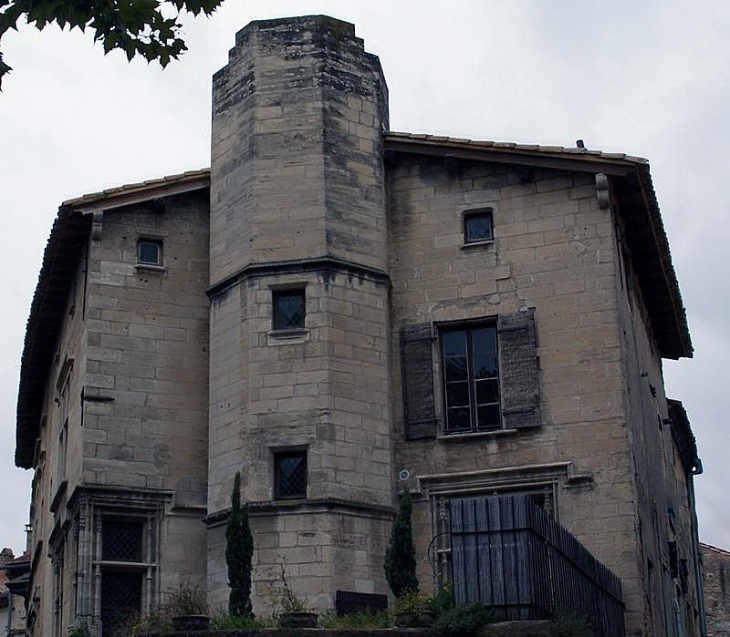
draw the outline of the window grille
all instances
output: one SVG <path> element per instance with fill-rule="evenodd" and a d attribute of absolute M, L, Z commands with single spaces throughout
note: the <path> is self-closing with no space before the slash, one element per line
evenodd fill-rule
<path fill-rule="evenodd" d="M 304 327 L 305 305 L 305 294 L 304 289 L 297 289 L 295 290 L 276 290 L 272 292 L 273 312 L 273 330 L 299 329 Z"/>
<path fill-rule="evenodd" d="M 142 572 L 119 572 L 103 570 L 102 574 L 101 601 L 102 637 L 121 637 L 124 624 L 130 617 L 138 614 L 141 608 L 142 588 Z"/>
<path fill-rule="evenodd" d="M 275 495 L 276 499 L 306 498 L 307 484 L 307 470 L 306 451 L 297 451 L 295 452 L 276 453 L 275 458 Z"/>
<path fill-rule="evenodd" d="M 103 560 L 142 562 L 142 541 L 143 521 L 126 521 L 110 519 L 103 519 Z"/>

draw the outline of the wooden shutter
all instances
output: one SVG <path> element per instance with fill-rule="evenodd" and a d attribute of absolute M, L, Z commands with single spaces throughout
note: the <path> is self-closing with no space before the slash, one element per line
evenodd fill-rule
<path fill-rule="evenodd" d="M 504 428 L 519 428 L 540 426 L 539 395 L 539 378 L 536 345 L 536 334 L 533 308 L 518 313 L 501 315 L 498 319 L 498 333 L 500 357 L 500 383 L 503 412 Z"/>
<path fill-rule="evenodd" d="M 431 323 L 424 323 L 401 327 L 401 341 L 405 434 L 408 440 L 436 437 L 437 427 L 435 413 L 433 359 L 433 336 Z"/>

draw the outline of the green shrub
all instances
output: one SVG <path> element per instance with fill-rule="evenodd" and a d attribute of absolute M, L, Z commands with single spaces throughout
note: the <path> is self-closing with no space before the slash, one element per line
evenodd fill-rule
<path fill-rule="evenodd" d="M 415 548 L 413 541 L 411 520 L 412 508 L 412 501 L 410 493 L 406 491 L 401 500 L 398 514 L 393 524 L 389 544 L 385 556 L 384 567 L 386 579 L 395 597 L 400 598 L 409 591 L 418 592 L 418 581 L 415 573 L 416 569 Z"/>
<path fill-rule="evenodd" d="M 492 610 L 478 602 L 454 605 L 441 614 L 429 630 L 429 635 L 444 636 L 467 637 L 474 634 L 479 627 L 495 622 Z"/>
<path fill-rule="evenodd" d="M 167 614 L 171 616 L 192 615 L 206 615 L 208 611 L 207 604 L 206 595 L 197 585 L 193 586 L 188 582 L 184 580 L 169 596 L 166 604 L 167 610 Z"/>
<path fill-rule="evenodd" d="M 377 612 L 363 612 L 351 613 L 338 617 L 332 612 L 322 613 L 319 618 L 319 626 L 326 629 L 335 630 L 381 629 L 393 627 L 393 616 L 388 610 Z"/>
<path fill-rule="evenodd" d="M 419 613 L 425 611 L 430 599 L 414 590 L 408 590 L 396 600 L 395 609 L 396 613 Z"/>
<path fill-rule="evenodd" d="M 454 599 L 451 584 L 447 583 L 432 597 L 427 600 L 425 606 L 426 610 L 430 611 L 439 617 L 454 606 Z"/>
<path fill-rule="evenodd" d="M 594 632 L 589 621 L 584 617 L 579 617 L 575 615 L 560 615 L 552 621 L 550 627 L 550 633 L 551 637 L 594 637 Z"/>
<path fill-rule="evenodd" d="M 69 628 L 68 637 L 90 637 L 90 631 L 87 622 L 80 622 Z"/>

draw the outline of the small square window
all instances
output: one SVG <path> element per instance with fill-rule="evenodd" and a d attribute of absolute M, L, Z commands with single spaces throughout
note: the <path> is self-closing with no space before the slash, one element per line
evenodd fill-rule
<path fill-rule="evenodd" d="M 276 290 L 272 291 L 273 315 L 273 330 L 279 330 L 300 329 L 304 328 L 305 308 L 305 291 L 302 289 Z"/>
<path fill-rule="evenodd" d="M 493 240 L 493 218 L 491 209 L 472 211 L 464 213 L 463 221 L 464 225 L 464 243 L 468 244 L 473 243 L 484 242 Z"/>
<path fill-rule="evenodd" d="M 306 498 L 307 492 L 307 453 L 305 449 L 301 451 L 277 452 L 274 456 L 275 490 L 275 499 L 279 500 L 286 499 L 297 499 Z"/>
<path fill-rule="evenodd" d="M 140 264 L 162 266 L 162 244 L 160 241 L 144 240 L 140 240 L 138 244 L 138 261 Z"/>

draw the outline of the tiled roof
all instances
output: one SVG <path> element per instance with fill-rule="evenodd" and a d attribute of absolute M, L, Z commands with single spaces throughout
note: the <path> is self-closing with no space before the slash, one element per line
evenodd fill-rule
<path fill-rule="evenodd" d="M 623 161 L 638 164 L 649 164 L 646 159 L 621 153 L 609 153 L 598 150 L 575 147 L 547 146 L 532 144 L 521 144 L 510 142 L 503 142 L 484 140 L 475 140 L 445 136 L 389 131 L 385 133 L 386 142 L 411 142 L 432 145 L 444 148 L 449 146 L 479 150 L 493 150 L 529 154 L 543 154 L 547 156 L 569 156 L 588 160 L 595 158 L 612 161 Z"/>
<path fill-rule="evenodd" d="M 67 207 L 82 208 L 90 204 L 116 198 L 139 194 L 145 194 L 156 190 L 174 187 L 207 182 L 210 176 L 210 170 L 206 168 L 163 177 L 106 189 L 98 192 L 86 194 L 80 197 L 64 201 L 62 205 Z"/>
<path fill-rule="evenodd" d="M 708 551 L 716 552 L 726 556 L 730 557 L 730 551 L 725 549 L 724 549 L 702 542 L 699 543 L 701 549 Z"/>
<path fill-rule="evenodd" d="M 76 264 L 88 239 L 92 215 L 86 213 L 108 209 L 209 186 L 209 169 L 203 169 L 108 189 L 69 200 L 60 206 L 47 243 L 26 329 L 24 348 L 22 356 L 18 397 L 15 462 L 18 467 L 31 468 L 44 397 L 46 373 L 51 363 L 59 327 L 62 323 L 69 288 Z"/>
<path fill-rule="evenodd" d="M 13 564 L 13 565 L 17 564 L 30 563 L 31 557 L 29 552 L 26 552 L 21 555 L 8 562 L 8 564 Z"/>

